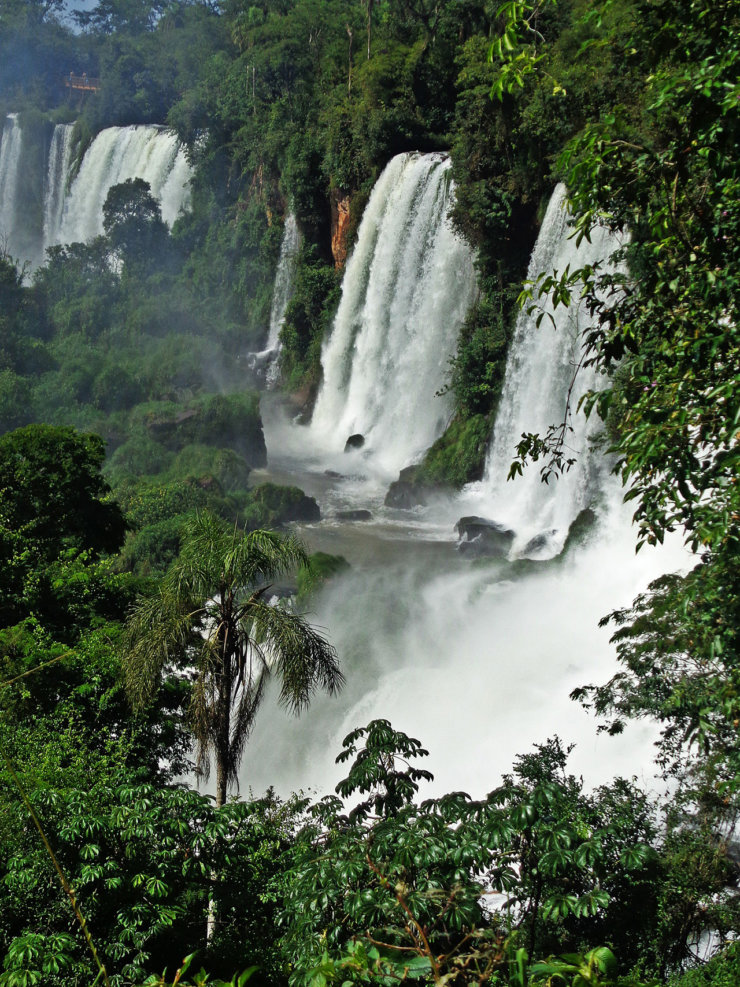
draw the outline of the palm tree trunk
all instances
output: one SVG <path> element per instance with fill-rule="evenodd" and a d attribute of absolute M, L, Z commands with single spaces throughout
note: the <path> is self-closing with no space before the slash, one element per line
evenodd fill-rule
<path fill-rule="evenodd" d="M 226 803 L 227 797 L 227 774 L 226 767 L 219 756 L 217 763 L 216 780 L 216 797 L 215 804 L 216 808 L 220 808 Z"/>
<path fill-rule="evenodd" d="M 231 722 L 232 665 L 231 656 L 228 652 L 226 637 L 221 641 L 220 686 L 217 702 L 217 717 L 215 750 L 216 768 L 216 809 L 220 808 L 226 803 L 229 777 L 230 734 Z M 215 931 L 217 920 L 217 909 L 214 897 L 209 897 L 206 935 L 207 943 L 211 942 Z M 211 879 L 214 886 L 218 876 L 216 872 L 211 872 Z"/>
<path fill-rule="evenodd" d="M 217 759 L 216 796 L 215 804 L 217 809 L 222 807 L 225 804 L 227 796 L 227 775 L 226 766 L 223 759 L 219 756 Z M 206 938 L 207 944 L 210 944 L 214 935 L 217 921 L 217 911 L 215 899 L 211 895 L 209 898 L 207 916 Z M 214 886 L 218 876 L 216 872 L 212 871 L 210 877 Z"/>

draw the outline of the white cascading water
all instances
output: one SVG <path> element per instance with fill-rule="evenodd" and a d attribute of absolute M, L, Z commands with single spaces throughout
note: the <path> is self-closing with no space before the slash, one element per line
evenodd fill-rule
<path fill-rule="evenodd" d="M 49 153 L 46 183 L 44 194 L 44 216 L 43 239 L 44 245 L 51 245 L 60 227 L 63 213 L 67 181 L 71 161 L 73 124 L 59 124 L 54 127 Z"/>
<path fill-rule="evenodd" d="M 592 787 L 620 773 L 653 784 L 651 742 L 658 731 L 649 723 L 632 724 L 618 739 L 597 734 L 595 719 L 568 698 L 573 687 L 606 681 L 616 670 L 609 628 L 598 627 L 601 616 L 629 604 L 653 577 L 695 564 L 677 536 L 659 549 L 634 554 L 635 535 L 617 478 L 596 464 L 600 453 L 578 439 L 585 462 L 571 477 L 540 488 L 537 466 L 509 484 L 494 475 L 497 461 L 508 470 L 520 432 L 542 430 L 562 414 L 573 361 L 580 353 L 574 323 L 560 324 L 553 340 L 544 322 L 538 331 L 521 317 L 513 344 L 487 481 L 463 492 L 450 506 L 436 505 L 414 512 L 378 512 L 351 478 L 317 471 L 312 451 L 290 437 L 302 430 L 274 414 L 276 402 L 263 405 L 269 462 L 282 482 L 297 482 L 324 507 L 338 496 L 346 507 L 373 507 L 373 520 L 360 523 L 329 520 L 300 530 L 312 550 L 344 555 L 352 567 L 316 598 L 311 618 L 337 647 L 348 681 L 339 698 L 316 697 L 301 719 L 290 718 L 273 703 L 258 717 L 241 772 L 242 784 L 259 792 L 272 784 L 283 794 L 300 789 L 329 793 L 347 768 L 333 763 L 346 733 L 376 717 L 389 718 L 395 727 L 421 739 L 431 755 L 426 764 L 436 780 L 423 794 L 463 789 L 478 797 L 497 785 L 516 757 L 555 734 L 576 746 L 570 765 Z M 542 525 L 566 529 L 581 506 L 598 493 L 597 523 L 585 540 L 556 558 L 471 561 L 457 553 L 450 521 L 441 541 L 439 519 L 469 513 L 472 502 L 496 506 L 522 528 L 522 538 Z M 618 244 L 598 229 L 579 252 L 569 237 L 562 187 L 555 192 L 530 268 L 530 275 L 592 260 L 606 261 Z M 375 219 L 345 272 L 343 305 L 353 313 L 366 311 L 370 271 L 378 249 L 381 218 Z M 336 368 L 345 370 L 336 406 L 341 417 L 360 351 L 347 346 Z M 398 188 L 408 159 L 396 159 L 378 182 L 384 205 Z M 381 362 L 364 365 L 369 389 L 376 385 L 387 398 L 404 401 L 400 390 L 388 396 Z M 409 340 L 410 356 L 422 367 L 431 337 L 420 333 Z M 388 254 L 399 253 L 405 226 L 398 222 L 398 243 L 385 241 Z M 343 422 L 338 440 L 343 441 L 349 422 Z M 355 335 L 365 332 L 358 314 Z M 600 482 L 588 485 L 594 470 Z"/>
<path fill-rule="evenodd" d="M 5 120 L 0 141 L 0 242 L 13 256 L 16 228 L 16 212 L 17 188 L 21 175 L 22 132 L 17 114 L 9 114 Z"/>
<path fill-rule="evenodd" d="M 286 310 L 294 291 L 294 280 L 301 239 L 295 215 L 291 212 L 285 218 L 283 237 L 276 272 L 271 309 L 269 330 L 266 350 L 276 352 L 279 348 L 279 334 L 285 319 Z"/>
<path fill-rule="evenodd" d="M 443 154 L 405 153 L 392 159 L 375 185 L 359 228 L 357 243 L 346 267 L 340 304 L 322 355 L 323 379 L 310 426 L 314 443 L 330 453 L 342 453 L 347 436 L 360 432 L 364 437 L 363 459 L 374 471 L 394 478 L 400 469 L 414 462 L 443 431 L 451 410 L 448 400 L 434 395 L 442 387 L 461 324 L 474 300 L 477 288 L 471 248 L 454 232 L 447 215 L 452 191 L 450 160 Z"/>
<path fill-rule="evenodd" d="M 602 425 L 594 414 L 588 421 L 577 409 L 580 398 L 598 383 L 593 368 L 576 369 L 582 357 L 583 333 L 589 318 L 583 304 L 553 307 L 545 300 L 530 313 L 525 307 L 518 317 L 506 370 L 505 381 L 482 483 L 469 492 L 481 499 L 480 512 L 517 533 L 511 554 L 546 559 L 561 552 L 571 524 L 582 509 L 595 504 L 607 468 L 602 454 L 591 450 L 592 439 Z M 590 243 L 584 238 L 578 246 L 570 234 L 566 189 L 561 183 L 553 193 L 529 265 L 528 278 L 533 281 L 539 273 L 563 272 L 601 261 L 605 262 L 622 244 L 620 239 L 600 226 L 591 232 Z M 567 393 L 576 374 L 570 397 L 570 414 L 565 453 L 577 460 L 570 470 L 557 477 L 553 475 L 547 484 L 541 482 L 540 463 L 530 463 L 515 482 L 506 482 L 516 444 L 524 433 L 546 434 L 549 427 L 564 421 Z M 543 310 L 545 314 L 538 327 L 536 318 Z"/>
<path fill-rule="evenodd" d="M 263 375 L 268 388 L 273 388 L 277 383 L 279 376 L 278 358 L 280 351 L 279 337 L 285 318 L 286 310 L 295 290 L 295 275 L 301 243 L 301 236 L 295 215 L 291 211 L 285 218 L 283 236 L 275 276 L 267 342 L 264 350 L 247 354 L 247 366 Z"/>
<path fill-rule="evenodd" d="M 152 125 L 110 128 L 100 132 L 87 150 L 76 177 L 68 189 L 72 147 L 73 125 L 54 126 L 45 160 L 43 187 L 33 188 L 24 164 L 24 154 L 35 154 L 33 147 L 25 148 L 21 121 L 16 113 L 6 117 L 0 142 L 0 235 L 12 256 L 35 267 L 43 261 L 46 248 L 55 244 L 85 241 L 103 232 L 102 209 L 110 187 L 131 178 L 142 178 L 150 183 L 153 194 L 160 202 L 163 218 L 170 226 L 188 203 L 191 168 L 177 139 L 163 128 Z M 38 217 L 18 209 L 18 201 L 39 202 Z"/>
<path fill-rule="evenodd" d="M 78 173 L 70 187 L 59 226 L 51 233 L 51 242 L 62 243 L 86 241 L 102 233 L 103 207 L 108 192 L 112 186 L 132 178 L 141 178 L 149 183 L 153 194 L 160 202 L 163 220 L 171 226 L 188 203 L 188 187 L 191 171 L 182 147 L 172 133 L 159 126 L 109 127 L 98 134 L 86 152 Z"/>

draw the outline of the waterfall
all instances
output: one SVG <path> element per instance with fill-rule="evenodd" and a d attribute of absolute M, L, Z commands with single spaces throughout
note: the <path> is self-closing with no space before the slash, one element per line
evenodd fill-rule
<path fill-rule="evenodd" d="M 269 333 L 266 349 L 271 352 L 279 349 L 279 334 L 283 324 L 287 307 L 293 294 L 295 271 L 301 239 L 295 215 L 291 212 L 286 216 L 283 235 L 275 279 L 271 309 Z"/>
<path fill-rule="evenodd" d="M 61 124 L 54 127 L 49 154 L 46 182 L 44 193 L 44 216 L 43 241 L 45 245 L 51 244 L 56 233 L 60 226 L 63 212 L 67 179 L 71 159 L 73 124 Z"/>
<path fill-rule="evenodd" d="M 535 557 L 551 557 L 562 549 L 569 527 L 580 511 L 595 502 L 605 470 L 601 451 L 592 455 L 591 442 L 599 424 L 595 414 L 588 420 L 576 411 L 579 399 L 597 383 L 593 368 L 579 370 L 570 399 L 573 431 L 566 437 L 566 453 L 577 461 L 567 473 L 546 483 L 541 482 L 540 464 L 529 464 L 513 482 L 507 482 L 507 475 L 515 453 L 515 446 L 523 433 L 538 433 L 543 437 L 550 425 L 560 423 L 564 418 L 566 397 L 582 353 L 582 335 L 589 322 L 585 306 L 574 300 L 571 305 L 554 308 L 547 302 L 544 306 L 545 316 L 537 327 L 537 310 L 529 315 L 525 309 L 519 314 L 507 364 L 504 386 L 482 484 L 485 514 L 515 531 L 514 553 Z M 541 272 L 563 271 L 607 260 L 621 244 L 616 236 L 600 226 L 592 231 L 590 243 L 584 239 L 578 247 L 571 235 L 565 186 L 559 185 L 552 195 L 529 266 L 528 278 L 533 280 Z"/>
<path fill-rule="evenodd" d="M 275 386 L 279 378 L 278 358 L 280 347 L 279 337 L 287 308 L 295 288 L 295 275 L 301 240 L 301 236 L 295 215 L 291 212 L 285 218 L 284 230 L 275 277 L 267 343 L 264 350 L 247 354 L 247 365 L 260 376 L 264 377 L 268 389 Z"/>
<path fill-rule="evenodd" d="M 346 267 L 341 299 L 331 332 L 322 352 L 323 381 L 310 426 L 316 444 L 340 453 L 349 434 L 362 433 L 366 441 L 363 453 L 380 472 L 390 475 L 418 459 L 443 430 L 451 410 L 447 399 L 434 396 L 444 382 L 449 359 L 454 352 L 459 329 L 476 295 L 476 281 L 471 248 L 454 232 L 448 217 L 452 189 L 450 160 L 443 154 L 405 153 L 392 159 L 375 185 L 360 225 L 357 243 Z"/>
<path fill-rule="evenodd" d="M 9 114 L 5 121 L 0 142 L 0 234 L 12 256 L 35 267 L 42 262 L 46 248 L 54 244 L 87 241 L 103 232 L 102 217 L 103 204 L 111 186 L 137 176 L 149 182 L 154 196 L 160 201 L 163 218 L 170 226 L 187 204 L 191 168 L 177 139 L 163 128 L 151 125 L 108 128 L 97 135 L 84 156 L 78 173 L 68 190 L 72 145 L 73 125 L 58 125 L 53 128 L 49 144 L 44 135 L 39 143 L 37 134 L 26 140 L 18 114 Z"/>
<path fill-rule="evenodd" d="M 163 220 L 170 226 L 187 204 L 190 169 L 181 146 L 174 135 L 159 126 L 109 127 L 98 134 L 85 154 L 78 173 L 65 200 L 61 221 L 50 237 L 51 242 L 64 243 L 88 240 L 102 233 L 103 207 L 109 188 L 130 178 L 141 178 L 150 183 L 152 193 L 161 203 Z"/>
<path fill-rule="evenodd" d="M 9 114 L 5 121 L 0 142 L 0 232 L 1 244 L 14 254 L 16 223 L 16 207 L 18 195 L 18 185 L 21 174 L 22 133 L 17 114 Z"/>
<path fill-rule="evenodd" d="M 595 720 L 568 696 L 583 683 L 607 681 L 617 670 L 609 629 L 598 625 L 604 614 L 629 604 L 657 575 L 696 564 L 677 533 L 657 550 L 635 554 L 629 506 L 622 503 L 623 489 L 587 442 L 598 424 L 576 416 L 570 445 L 579 462 L 567 476 L 543 486 L 536 463 L 510 484 L 505 479 L 521 432 L 544 430 L 562 417 L 565 398 L 581 348 L 587 313 L 575 303 L 552 311 L 555 327 L 522 313 L 516 324 L 494 438 L 483 482 L 468 487 L 453 504 L 433 504 L 400 523 L 378 512 L 366 525 L 339 518 L 301 530 L 311 549 L 343 555 L 351 565 L 347 573 L 329 583 L 313 603 L 317 623 L 326 629 L 344 662 L 348 683 L 339 697 L 316 697 L 309 716 L 292 722 L 276 706 L 256 724 L 242 781 L 259 792 L 269 784 L 286 793 L 303 786 L 329 793 L 345 771 L 330 758 L 350 729 L 381 716 L 425 743 L 436 782 L 425 793 L 464 789 L 476 797 L 496 785 L 515 757 L 557 734 L 568 744 L 577 743 L 570 768 L 591 786 L 618 774 L 651 776 L 654 723 L 632 723 L 619 739 L 598 734 Z M 621 240 L 598 228 L 578 248 L 570 237 L 565 190 L 560 186 L 552 197 L 529 268 L 529 276 L 598 261 L 605 265 Z M 277 459 L 284 479 L 291 465 L 300 485 L 326 505 L 339 498 L 343 507 L 367 507 L 366 490 L 349 475 L 309 473 L 310 449 L 286 442 L 286 429 L 265 419 L 269 459 Z M 540 558 L 537 564 L 499 557 L 475 566 L 451 544 L 450 509 L 456 514 L 479 512 L 513 527 L 517 534 L 511 555 Z M 355 292 L 354 307 L 362 313 L 370 268 L 380 247 L 377 231 L 372 242 L 359 242 L 353 261 L 364 264 L 364 284 L 345 278 L 344 295 Z M 599 501 L 593 537 L 575 541 L 568 552 L 559 553 L 577 511 Z M 402 182 L 398 160 L 395 173 L 383 176 L 376 191 L 389 199 Z M 589 370 L 577 381 L 573 401 L 596 381 Z M 344 365 L 346 391 L 353 371 L 349 346 Z M 529 547 L 530 538 L 544 532 L 548 536 L 538 548 Z M 359 316 L 354 330 L 359 340 L 365 328 Z M 446 520 L 443 536 L 437 519 Z"/>
<path fill-rule="evenodd" d="M 310 605 L 341 657 L 348 682 L 339 697 L 316 696 L 308 716 L 290 720 L 278 706 L 277 688 L 269 689 L 264 712 L 256 724 L 240 781 L 258 792 L 273 784 L 282 795 L 303 787 L 329 793 L 347 770 L 332 759 L 350 729 L 381 716 L 426 744 L 436 793 L 462 789 L 477 797 L 494 787 L 517 755 L 555 735 L 577 744 L 570 768 L 593 786 L 617 773 L 651 776 L 652 723 L 634 723 L 618 738 L 598 734 L 595 720 L 568 696 L 578 685 L 608 680 L 617 670 L 610 629 L 598 626 L 601 616 L 629 604 L 657 575 L 696 564 L 677 534 L 655 551 L 635 553 L 629 506 L 622 503 L 623 490 L 587 442 L 597 423 L 583 423 L 570 442 L 580 461 L 568 476 L 543 486 L 536 463 L 511 484 L 505 480 L 519 435 L 558 422 L 581 346 L 586 313 L 576 305 L 554 310 L 555 330 L 523 313 L 517 322 L 486 478 L 448 503 L 442 499 L 400 519 L 373 500 L 375 476 L 364 482 L 363 449 L 345 457 L 341 451 L 349 430 L 364 430 L 370 445 L 375 441 L 372 425 L 400 407 L 388 451 L 406 450 L 418 420 L 432 411 L 408 412 L 407 393 L 425 384 L 427 345 L 450 353 L 455 333 L 433 342 L 439 307 L 449 306 L 473 290 L 469 254 L 445 227 L 442 207 L 435 227 L 429 202 L 435 190 L 446 195 L 446 165 L 440 157 L 403 156 L 392 161 L 376 186 L 345 275 L 342 301 L 322 358 L 326 378 L 312 426 L 339 450 L 337 469 L 325 470 L 326 453 L 306 442 L 306 428 L 293 424 L 279 401 L 267 399 L 262 406 L 268 452 L 266 479 L 296 483 L 319 502 L 324 520 L 298 529 L 311 550 L 344 556 L 351 568 L 322 587 Z M 598 228 L 578 249 L 570 238 L 563 187 L 552 197 L 528 274 L 609 259 L 619 241 Z M 453 519 L 472 512 L 505 522 L 517 531 L 511 555 L 539 558 L 537 563 L 499 557 L 475 563 L 455 549 Z M 582 506 L 598 506 L 592 538 L 575 539 L 567 552 L 560 552 L 569 526 Z M 381 390 L 382 404 L 367 403 L 368 418 L 350 418 L 347 408 L 361 408 L 360 385 Z M 431 297 L 420 318 L 408 300 L 415 288 Z M 579 379 L 574 399 L 595 381 L 588 371 Z M 414 356 L 417 377 L 403 375 L 403 359 Z M 447 238 L 447 263 L 435 251 L 442 232 Z M 359 523 L 352 509 L 370 507 L 372 516 Z M 536 550 L 528 542 L 544 531 L 547 536 Z M 389 310 L 407 305 L 395 323 Z"/>

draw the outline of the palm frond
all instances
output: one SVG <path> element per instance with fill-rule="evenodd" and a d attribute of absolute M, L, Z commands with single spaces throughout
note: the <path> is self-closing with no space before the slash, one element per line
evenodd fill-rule
<path fill-rule="evenodd" d="M 257 713 L 264 697 L 265 685 L 268 677 L 263 666 L 250 681 L 247 687 L 240 690 L 235 708 L 233 712 L 229 748 L 229 755 L 226 773 L 228 781 L 234 783 L 238 782 L 238 769 L 247 743 L 254 725 Z"/>
<path fill-rule="evenodd" d="M 317 689 L 322 689 L 330 694 L 337 693 L 344 683 L 344 676 L 339 666 L 336 650 L 320 633 L 309 625 L 302 616 L 290 612 L 278 606 L 274 606 L 258 601 L 249 611 L 253 641 L 257 641 L 268 656 L 266 660 L 272 674 L 277 675 L 281 681 L 279 702 L 297 714 L 304 709 Z"/>
<path fill-rule="evenodd" d="M 170 664 L 181 665 L 188 647 L 197 631 L 203 616 L 203 608 L 191 605 L 190 601 L 175 599 L 163 589 L 154 597 L 141 599 L 131 611 L 122 637 L 121 646 L 125 688 L 130 701 L 135 708 L 142 708 L 148 704 L 158 687 L 163 669 Z"/>

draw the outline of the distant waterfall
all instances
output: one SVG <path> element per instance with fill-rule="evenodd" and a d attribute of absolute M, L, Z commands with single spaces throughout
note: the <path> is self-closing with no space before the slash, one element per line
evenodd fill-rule
<path fill-rule="evenodd" d="M 73 125 L 59 125 L 36 128 L 30 137 L 24 133 L 21 116 L 10 113 L 5 120 L 0 139 L 0 239 L 13 257 L 34 267 L 43 262 L 46 248 L 54 244 L 85 241 L 103 232 L 102 211 L 106 196 L 112 185 L 137 177 L 148 181 L 161 206 L 163 218 L 170 226 L 188 203 L 191 168 L 177 139 L 163 128 L 154 126 L 116 127 L 100 132 L 87 150 L 77 175 L 69 188 Z"/>
<path fill-rule="evenodd" d="M 17 114 L 9 114 L 5 121 L 0 142 L 0 241 L 13 255 L 15 244 L 18 186 L 21 175 L 22 132 Z"/>
<path fill-rule="evenodd" d="M 322 355 L 323 381 L 310 426 L 317 442 L 340 453 L 349 434 L 363 433 L 372 462 L 390 475 L 416 460 L 443 431 L 450 412 L 450 402 L 435 395 L 444 383 L 448 362 L 455 349 L 458 331 L 477 293 L 472 249 L 455 233 L 447 216 L 452 192 L 450 160 L 442 154 L 405 153 L 391 160 L 375 185 L 358 232 L 358 240 L 346 267 L 340 304 Z"/>
<path fill-rule="evenodd" d="M 271 351 L 278 350 L 279 340 L 279 334 L 285 318 L 286 311 L 295 287 L 294 278 L 301 238 L 296 219 L 294 213 L 290 213 L 286 216 L 283 236 L 275 278 L 270 318 L 270 324 L 266 350 Z"/>
<path fill-rule="evenodd" d="M 60 227 L 63 213 L 67 179 L 71 158 L 73 125 L 69 124 L 56 125 L 53 132 L 49 154 L 46 185 L 44 192 L 44 216 L 43 239 L 44 245 L 51 245 Z"/>
<path fill-rule="evenodd" d="M 267 343 L 263 351 L 249 355 L 249 366 L 264 376 L 267 388 L 275 387 L 279 378 L 278 358 L 280 350 L 279 336 L 284 322 L 287 308 L 295 289 L 295 276 L 301 241 L 301 236 L 295 215 L 291 212 L 286 216 L 282 241 L 275 277 Z"/>
<path fill-rule="evenodd" d="M 514 553 L 549 557 L 562 549 L 569 527 L 581 509 L 590 505 L 598 492 L 600 475 L 604 472 L 603 455 L 591 455 L 590 440 L 600 425 L 595 415 L 588 421 L 575 411 L 581 396 L 597 384 L 593 369 L 580 369 L 571 397 L 572 431 L 566 438 L 567 454 L 577 459 L 570 471 L 546 484 L 541 482 L 540 463 L 530 463 L 516 480 L 507 482 L 508 471 L 515 454 L 515 446 L 524 432 L 545 435 L 549 426 L 563 421 L 567 392 L 582 354 L 582 335 L 589 318 L 584 306 L 574 301 L 569 307 L 544 305 L 547 314 L 538 328 L 536 324 L 537 313 L 520 312 L 506 370 L 506 377 L 482 485 L 487 515 L 517 532 Z M 541 272 L 573 270 L 586 264 L 605 262 L 621 244 L 613 233 L 597 226 L 592 232 L 590 244 L 584 238 L 578 248 L 570 235 L 566 188 L 559 184 L 551 198 L 529 266 L 528 277 L 533 280 Z"/>
<path fill-rule="evenodd" d="M 61 222 L 51 238 L 53 242 L 63 243 L 88 240 L 102 233 L 103 206 L 110 187 L 131 178 L 142 178 L 150 184 L 153 195 L 160 201 L 163 220 L 171 226 L 188 200 L 187 184 L 190 176 L 190 168 L 177 138 L 167 130 L 153 126 L 111 127 L 100 132 L 87 151 L 65 201 Z"/>

